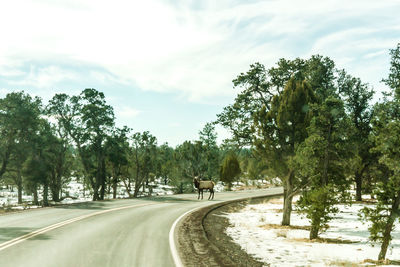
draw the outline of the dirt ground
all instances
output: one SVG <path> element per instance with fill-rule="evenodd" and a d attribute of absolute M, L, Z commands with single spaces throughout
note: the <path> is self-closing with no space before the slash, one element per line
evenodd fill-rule
<path fill-rule="evenodd" d="M 243 208 L 246 204 L 254 204 L 268 201 L 269 198 L 259 198 L 239 202 L 235 201 L 228 204 L 217 204 L 197 211 L 185 217 L 178 226 L 178 249 L 184 266 L 250 266 L 254 267 L 263 266 L 261 262 L 249 255 L 244 251 L 224 232 L 229 223 L 227 218 L 222 215 L 236 211 Z"/>

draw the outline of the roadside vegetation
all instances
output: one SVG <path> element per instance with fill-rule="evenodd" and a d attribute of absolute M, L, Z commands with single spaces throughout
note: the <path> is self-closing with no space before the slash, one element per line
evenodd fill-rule
<path fill-rule="evenodd" d="M 394 227 L 399 224 L 400 181 L 400 44 L 390 52 L 391 64 L 388 76 L 382 80 L 390 89 L 381 100 L 373 102 L 374 88 L 336 66 L 332 59 L 319 55 L 314 55 L 307 59 L 281 59 L 270 69 L 260 63 L 253 63 L 247 72 L 239 74 L 233 81 L 234 88 L 239 91 L 233 103 L 225 107 L 214 122 L 208 123 L 200 130 L 198 140 L 187 140 L 174 147 L 164 144 L 158 144 L 156 137 L 149 132 L 136 132 L 128 127 L 116 128 L 113 107 L 107 104 L 105 94 L 95 89 L 86 89 L 77 95 L 57 94 L 47 103 L 22 91 L 10 93 L 0 100 L 0 186 L 15 189 L 18 193 L 18 203 L 23 204 L 22 193 L 33 195 L 33 204 L 48 206 L 50 201 L 58 202 L 64 198 L 63 189 L 73 178 L 88 189 L 93 201 L 103 200 L 108 193 L 117 198 L 117 185 L 122 184 L 129 197 L 136 198 L 143 192 L 151 192 L 152 183 L 156 180 L 173 187 L 176 193 L 193 192 L 193 177 L 225 182 L 229 188 L 236 182 L 248 183 L 253 180 L 264 180 L 281 185 L 284 189 L 281 225 L 290 226 L 293 198 L 299 194 L 298 209 L 310 222 L 309 239 L 315 240 L 326 230 L 337 212 L 337 204 L 350 204 L 353 200 L 362 201 L 363 194 L 371 194 L 376 204 L 360 211 L 361 218 L 370 223 L 370 239 L 381 244 L 378 260 L 384 261 L 391 240 Z M 217 145 L 216 123 L 230 131 L 232 137 Z"/>

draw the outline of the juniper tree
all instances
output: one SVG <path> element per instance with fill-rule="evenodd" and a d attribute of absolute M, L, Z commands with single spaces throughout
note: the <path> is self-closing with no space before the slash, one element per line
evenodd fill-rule
<path fill-rule="evenodd" d="M 245 146 L 256 147 L 261 160 L 267 163 L 272 173 L 279 177 L 285 187 L 284 215 L 283 224 L 290 224 L 291 201 L 286 202 L 287 197 L 293 197 L 297 187 L 294 170 L 290 171 L 285 161 L 294 155 L 294 146 L 304 141 L 307 124 L 307 119 L 304 125 L 300 125 L 296 122 L 290 127 L 299 131 L 294 135 L 283 129 L 288 128 L 291 121 L 283 116 L 285 103 L 279 111 L 280 100 L 288 96 L 283 96 L 288 83 L 294 84 L 305 81 L 308 96 L 313 97 L 304 101 L 299 99 L 297 104 L 293 98 L 289 101 L 293 108 L 288 108 L 286 114 L 290 115 L 291 110 L 295 116 L 301 115 L 305 117 L 308 102 L 321 102 L 328 96 L 336 93 L 334 62 L 327 57 L 316 55 L 307 60 L 297 58 L 293 60 L 280 59 L 275 66 L 267 70 L 264 65 L 257 63 L 250 66 L 250 70 L 237 76 L 233 83 L 235 88 L 242 89 L 238 94 L 233 104 L 225 107 L 222 113 L 217 115 L 219 123 L 230 131 L 232 135 L 232 141 L 240 147 Z M 278 118 L 278 112 L 282 113 Z"/>
<path fill-rule="evenodd" d="M 76 146 L 84 171 L 85 176 L 93 191 L 93 200 L 100 200 L 104 199 L 106 183 L 106 150 L 105 146 L 107 137 L 111 134 L 114 126 L 114 112 L 112 107 L 106 103 L 104 94 L 94 89 L 84 89 L 79 96 L 69 96 L 65 94 L 56 94 L 50 101 L 48 107 L 49 114 L 56 117 L 63 129 L 74 142 Z"/>
<path fill-rule="evenodd" d="M 360 78 L 355 78 L 349 75 L 343 70 L 339 71 L 338 85 L 338 89 L 345 101 L 345 106 L 350 118 L 352 129 L 353 129 L 349 137 L 353 145 L 353 149 L 355 153 L 351 160 L 353 164 L 354 173 L 353 174 L 356 185 L 356 201 L 362 201 L 362 191 L 363 179 L 367 172 L 368 167 L 376 160 L 374 153 L 369 152 L 373 144 L 370 138 L 371 129 L 372 109 L 370 105 L 374 92 L 367 84 L 361 82 Z"/>
<path fill-rule="evenodd" d="M 241 172 L 241 170 L 238 158 L 234 152 L 229 152 L 226 156 L 222 163 L 222 165 L 220 168 L 220 180 L 228 184 L 228 188 L 231 189 L 232 184 Z"/>
<path fill-rule="evenodd" d="M 296 173 L 296 169 L 288 164 L 295 155 L 297 146 L 303 142 L 307 136 L 306 128 L 308 127 L 310 119 L 309 109 L 310 105 L 316 101 L 315 95 L 309 84 L 304 80 L 290 79 L 281 95 L 274 96 L 270 110 L 267 110 L 265 106 L 254 116 L 255 144 L 257 150 L 264 154 L 264 156 L 268 161 L 277 176 L 282 179 L 284 190 L 284 203 L 282 225 L 290 225 L 290 217 L 292 209 L 292 201 L 293 197 L 298 191 Z"/>
<path fill-rule="evenodd" d="M 327 223 L 332 219 L 332 214 L 338 211 L 334 205 L 347 198 L 348 181 L 346 178 L 346 169 L 347 163 L 351 155 L 347 136 L 348 123 L 342 101 L 333 97 L 329 97 L 320 105 L 316 104 L 312 106 L 312 113 L 313 117 L 310 125 L 307 130 L 308 136 L 303 143 L 299 145 L 292 163 L 298 170 L 298 176 L 304 179 L 307 185 L 307 189 L 303 190 L 299 201 L 298 202 L 299 211 L 306 214 L 311 223 L 310 239 L 314 239 L 318 237 L 319 233 L 327 227 Z"/>
<path fill-rule="evenodd" d="M 376 195 L 377 203 L 376 207 L 368 207 L 364 208 L 361 215 L 364 219 L 372 222 L 372 226 L 369 228 L 370 234 L 370 240 L 381 242 L 381 247 L 378 260 L 384 260 L 392 238 L 391 234 L 400 217 L 400 115 L 400 42 L 395 49 L 390 50 L 391 60 L 391 65 L 388 78 L 383 80 L 391 89 L 389 95 L 392 99 L 386 99 L 385 103 L 377 105 L 376 112 L 376 116 L 373 121 L 373 127 L 375 146 L 372 151 L 378 153 L 379 162 L 387 169 L 380 178 L 374 193 Z"/>

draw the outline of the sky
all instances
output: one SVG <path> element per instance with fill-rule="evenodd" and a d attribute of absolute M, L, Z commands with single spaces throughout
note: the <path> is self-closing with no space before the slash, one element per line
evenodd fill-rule
<path fill-rule="evenodd" d="M 238 91 L 233 88 L 232 80 L 242 72 L 246 72 L 252 63 L 259 62 L 270 68 L 281 58 L 292 59 L 297 57 L 306 58 L 316 54 L 330 57 L 340 69 L 344 68 L 352 75 L 371 85 L 378 93 L 386 88 L 380 81 L 387 76 L 390 64 L 389 49 L 395 48 L 400 39 L 400 0 L 299 0 L 295 1 L 283 0 L 148 0 L 144 1 L 104 0 L 14 0 L 0 2 L 0 98 L 10 92 L 23 90 L 32 95 L 41 97 L 45 103 L 56 93 L 79 94 L 84 88 L 94 88 L 105 93 L 107 103 L 114 107 L 117 126 L 128 125 L 135 132 L 150 131 L 158 140 L 159 145 L 167 141 L 173 147 L 187 140 L 197 140 L 199 132 L 207 122 L 215 121 L 224 107 L 232 103 Z M 228 137 L 228 132 L 218 126 L 219 141 Z"/>

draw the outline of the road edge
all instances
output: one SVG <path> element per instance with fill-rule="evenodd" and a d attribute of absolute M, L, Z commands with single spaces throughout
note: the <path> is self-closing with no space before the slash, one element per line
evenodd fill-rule
<path fill-rule="evenodd" d="M 211 208 L 204 216 L 203 219 L 212 211 L 218 208 L 232 203 L 239 202 L 247 200 L 254 199 L 270 197 L 275 197 L 281 196 L 284 194 L 282 193 L 272 193 L 270 194 L 265 195 L 250 197 L 246 197 L 238 199 L 225 201 L 216 204 L 212 204 L 195 208 L 188 211 L 184 213 L 175 220 L 169 232 L 169 241 L 170 249 L 173 260 L 176 267 L 184 267 L 177 248 L 175 240 L 175 234 L 178 223 L 185 217 L 190 214 L 202 209 Z"/>

